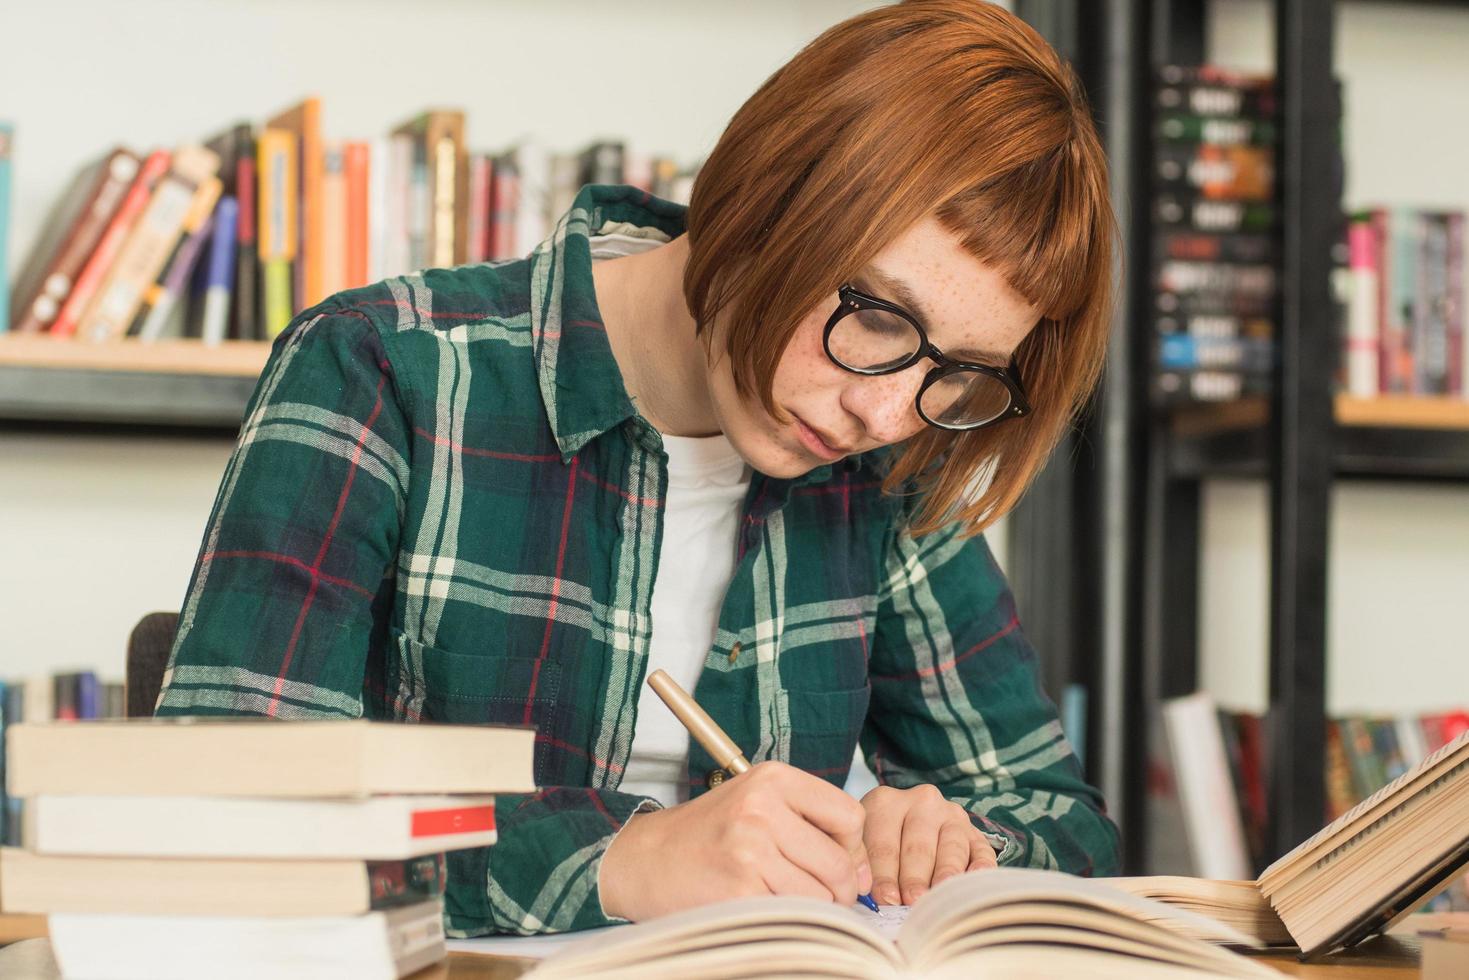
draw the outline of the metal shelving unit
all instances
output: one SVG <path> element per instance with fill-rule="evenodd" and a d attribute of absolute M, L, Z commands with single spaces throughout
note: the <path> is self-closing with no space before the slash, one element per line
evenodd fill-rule
<path fill-rule="evenodd" d="M 1469 480 L 1469 405 L 1406 399 L 1360 402 L 1332 396 L 1330 369 L 1338 352 L 1329 291 L 1330 256 L 1342 204 L 1327 179 L 1337 149 L 1339 108 L 1333 84 L 1334 0 L 1276 0 L 1274 7 L 1280 134 L 1277 188 L 1281 267 L 1278 371 L 1270 400 L 1165 418 L 1144 409 L 1152 338 L 1138 299 L 1148 295 L 1150 71 L 1157 64 L 1199 64 L 1206 60 L 1207 0 L 1115 0 L 1094 4 L 1070 0 L 1018 0 L 1016 10 L 1077 66 L 1097 114 L 1113 169 L 1113 189 L 1128 258 L 1113 347 L 1099 398 L 1010 522 L 1011 578 L 1024 619 L 1044 661 L 1050 691 L 1078 682 L 1089 688 L 1088 776 L 1103 789 L 1123 833 L 1125 871 L 1146 872 L 1148 727 L 1157 700 L 1192 692 L 1197 687 L 1200 487 L 1203 479 L 1220 476 L 1266 478 L 1270 487 L 1270 687 L 1268 776 L 1272 819 L 1267 847 L 1277 856 L 1320 828 L 1324 814 L 1327 540 L 1333 480 Z"/>

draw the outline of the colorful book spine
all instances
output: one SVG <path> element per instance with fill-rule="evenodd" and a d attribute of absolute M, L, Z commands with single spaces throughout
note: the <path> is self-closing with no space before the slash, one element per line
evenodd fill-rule
<path fill-rule="evenodd" d="M 386 224 L 380 278 L 402 275 L 420 268 L 425 211 L 420 207 L 417 178 L 421 165 L 416 159 L 414 140 L 405 134 L 394 134 L 387 139 L 384 195 Z"/>
<path fill-rule="evenodd" d="M 230 335 L 233 339 L 258 340 L 265 338 L 260 302 L 261 297 L 258 237 L 258 148 L 253 130 L 248 132 L 239 154 L 237 165 L 237 199 L 235 281 L 231 306 Z"/>
<path fill-rule="evenodd" d="M 266 338 L 273 338 L 283 332 L 293 316 L 292 291 L 292 265 L 297 256 L 296 136 L 287 129 L 266 128 L 259 135 L 257 145 L 259 181 L 257 238 L 262 279 L 262 321 Z"/>
<path fill-rule="evenodd" d="M 11 212 L 12 161 L 14 129 L 12 124 L 0 122 L 0 333 L 5 333 L 10 329 L 9 314 L 11 302 L 9 292 L 9 259 L 8 244 L 10 236 Z"/>
<path fill-rule="evenodd" d="M 371 163 L 370 145 L 364 141 L 348 141 L 344 148 L 346 214 L 345 271 L 344 289 L 358 288 L 371 282 L 369 266 Z"/>
<path fill-rule="evenodd" d="M 494 158 L 492 169 L 492 187 L 490 229 L 490 258 L 496 260 L 516 257 L 517 235 L 516 222 L 519 209 L 519 179 L 513 154 L 503 154 Z"/>
<path fill-rule="evenodd" d="M 201 332 L 201 337 L 206 344 L 216 344 L 227 338 L 236 270 L 238 234 L 237 227 L 241 211 L 235 197 L 224 197 L 219 202 L 215 214 L 206 275 Z"/>
<path fill-rule="evenodd" d="M 1377 239 L 1371 220 L 1355 219 L 1349 224 L 1348 235 L 1351 293 L 1348 306 L 1346 368 L 1347 392 L 1356 398 L 1372 398 L 1378 394 L 1380 381 L 1379 354 L 1381 342 L 1379 324 Z"/>
<path fill-rule="evenodd" d="M 1412 311 L 1413 348 L 1417 352 L 1413 382 L 1415 394 L 1443 395 L 1448 393 L 1448 333 L 1445 319 L 1448 263 L 1447 226 L 1441 213 L 1419 212 L 1414 223 L 1416 265 Z"/>
<path fill-rule="evenodd" d="M 324 160 L 320 98 L 312 96 L 269 120 L 266 127 L 292 133 L 294 151 L 293 216 L 296 243 L 292 269 L 292 315 L 325 299 L 323 274 L 324 260 L 324 201 L 322 190 Z"/>
<path fill-rule="evenodd" d="M 347 187 L 345 146 L 339 141 L 325 141 L 323 145 L 322 177 L 320 187 L 322 212 L 319 286 L 323 297 L 334 295 L 347 287 Z"/>
<path fill-rule="evenodd" d="M 484 154 L 475 154 L 470 157 L 469 170 L 469 188 L 470 204 L 468 218 L 467 251 L 466 262 L 479 263 L 487 260 L 489 245 L 488 232 L 490 213 L 492 166 L 490 157 Z"/>

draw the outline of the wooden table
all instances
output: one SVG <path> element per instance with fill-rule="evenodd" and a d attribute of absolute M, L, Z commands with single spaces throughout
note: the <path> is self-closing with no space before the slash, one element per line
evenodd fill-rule
<path fill-rule="evenodd" d="M 1281 970 L 1285 975 L 1323 980 L 1416 980 L 1419 976 L 1419 944 L 1415 937 L 1383 936 L 1373 939 L 1351 950 L 1343 951 L 1310 963 L 1302 963 L 1292 956 L 1262 956 L 1257 959 Z M 528 971 L 536 961 L 451 951 L 447 961 L 414 975 L 413 980 L 511 980 Z"/>
<path fill-rule="evenodd" d="M 1354 949 L 1331 955 L 1317 962 L 1303 964 L 1290 956 L 1263 956 L 1258 958 L 1290 976 L 1312 978 L 1319 980 L 1410 980 L 1419 976 L 1419 945 L 1415 937 L 1386 936 L 1376 938 Z M 536 964 L 533 960 L 452 951 L 446 961 L 414 974 L 411 980 L 512 980 L 529 971 Z M 45 939 L 30 939 L 27 944 L 45 944 Z M 42 958 L 50 960 L 49 951 Z"/>

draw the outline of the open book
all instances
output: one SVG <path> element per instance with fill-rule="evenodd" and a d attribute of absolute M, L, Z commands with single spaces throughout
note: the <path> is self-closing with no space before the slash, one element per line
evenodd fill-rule
<path fill-rule="evenodd" d="M 893 977 L 1080 976 L 1129 980 L 1186 975 L 1247 978 L 1279 976 L 1273 969 L 1231 951 L 1181 934 L 1178 924 L 1216 942 L 1255 946 L 1248 937 L 1210 919 L 1118 891 L 1103 883 L 1045 870 L 997 869 L 951 878 L 924 895 L 911 909 L 888 907 L 880 915 L 801 898 L 741 899 L 698 908 L 645 923 L 600 931 L 542 961 L 530 975 L 538 980 L 591 977 L 651 980 L 661 977 L 767 978 L 775 976 L 886 978 Z"/>
<path fill-rule="evenodd" d="M 1258 879 L 1258 888 L 1273 906 L 1306 955 L 1311 955 L 1354 943 L 1380 931 L 1423 904 L 1469 864 L 1469 735 L 1467 731 L 1271 865 Z"/>
<path fill-rule="evenodd" d="M 1141 876 L 1104 879 L 1108 885 L 1138 896 L 1155 900 L 1202 915 L 1239 931 L 1268 947 L 1293 947 L 1297 945 L 1254 881 L 1220 880 L 1175 876 Z M 1188 922 L 1166 918 L 1159 923 L 1184 934 L 1207 941 L 1219 941 L 1213 937 L 1194 930 Z"/>

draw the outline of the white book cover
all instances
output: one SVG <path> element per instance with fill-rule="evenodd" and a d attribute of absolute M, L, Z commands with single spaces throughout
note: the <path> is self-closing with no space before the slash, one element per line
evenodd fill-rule
<path fill-rule="evenodd" d="M 515 229 L 515 257 L 526 257 L 549 236 L 559 215 L 550 214 L 551 184 L 551 157 L 545 147 L 536 141 L 527 139 L 521 142 L 513 151 L 519 180 L 518 201 Z"/>
<path fill-rule="evenodd" d="M 32 849 L 42 854 L 184 857 L 398 859 L 493 844 L 496 839 L 493 796 L 383 796 L 360 799 L 299 799 L 279 800 L 235 797 L 103 796 L 38 796 L 31 801 Z"/>
<path fill-rule="evenodd" d="M 262 977 L 319 980 L 396 980 L 446 958 L 441 902 L 436 900 L 358 916 L 282 918 L 255 917 L 58 914 L 49 917 L 50 942 L 63 977 L 93 980 L 251 980 Z"/>
<path fill-rule="evenodd" d="M 1235 880 L 1254 878 L 1215 703 L 1209 695 L 1201 692 L 1164 702 L 1163 713 L 1173 762 L 1174 778 L 1182 804 L 1196 877 Z"/>

